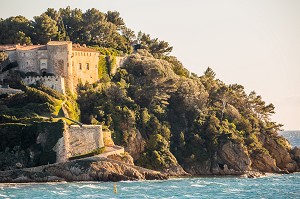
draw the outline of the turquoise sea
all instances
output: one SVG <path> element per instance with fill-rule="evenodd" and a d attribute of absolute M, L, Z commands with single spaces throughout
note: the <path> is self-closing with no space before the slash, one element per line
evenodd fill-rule
<path fill-rule="evenodd" d="M 147 198 L 271 198 L 300 198 L 300 173 L 285 175 L 272 174 L 264 177 L 251 179 L 238 177 L 212 177 L 190 178 L 182 178 L 160 181 L 121 182 L 117 182 L 117 194 L 114 193 L 114 183 L 110 182 L 59 183 L 25 184 L 0 184 L 0 198 L 71 198 Z M 291 141 L 293 146 L 300 146 L 300 131 L 295 132 L 282 132 L 281 134 Z"/>

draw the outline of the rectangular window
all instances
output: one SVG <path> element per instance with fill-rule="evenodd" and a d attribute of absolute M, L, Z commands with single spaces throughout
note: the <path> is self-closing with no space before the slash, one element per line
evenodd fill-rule
<path fill-rule="evenodd" d="M 67 67 L 69 67 L 69 63 L 67 63 Z"/>
<path fill-rule="evenodd" d="M 79 63 L 79 69 L 82 70 L 82 65 L 83 64 Z"/>
<path fill-rule="evenodd" d="M 89 70 L 89 63 L 86 63 L 86 69 Z"/>

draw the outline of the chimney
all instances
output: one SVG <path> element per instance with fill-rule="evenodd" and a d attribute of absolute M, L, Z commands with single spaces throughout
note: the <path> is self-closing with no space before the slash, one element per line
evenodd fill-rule
<path fill-rule="evenodd" d="M 81 45 L 85 48 L 86 48 L 86 44 Z"/>

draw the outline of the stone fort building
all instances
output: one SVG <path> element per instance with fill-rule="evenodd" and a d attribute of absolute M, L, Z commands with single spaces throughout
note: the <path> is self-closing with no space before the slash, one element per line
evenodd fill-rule
<path fill-rule="evenodd" d="M 70 90 L 71 92 L 75 92 L 77 86 L 80 80 L 83 84 L 87 82 L 91 84 L 96 82 L 98 79 L 98 72 L 99 52 L 84 45 L 74 44 L 70 41 L 51 41 L 44 45 L 30 45 L 26 46 L 16 45 L 0 45 L 0 51 L 4 51 L 8 53 L 10 63 L 17 62 L 18 66 L 13 70 L 18 70 L 26 73 L 31 72 L 39 75 L 37 76 L 30 76 L 23 79 L 23 82 L 28 85 L 33 84 L 39 81 L 41 83 L 62 93 L 65 93 L 66 89 Z M 1 74 L 2 78 L 6 74 Z"/>

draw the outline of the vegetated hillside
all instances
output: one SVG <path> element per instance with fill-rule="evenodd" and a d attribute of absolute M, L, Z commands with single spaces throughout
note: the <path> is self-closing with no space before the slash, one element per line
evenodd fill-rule
<path fill-rule="evenodd" d="M 168 55 L 173 49 L 168 43 L 140 32 L 136 36 L 125 24 L 118 12 L 111 12 L 103 13 L 96 9 L 90 9 L 85 12 L 68 7 L 57 10 L 51 9 L 31 20 L 18 16 L 0 20 L 0 43 L 5 44 L 17 43 L 26 44 L 44 44 L 51 40 L 70 40 L 76 43 L 85 44 L 98 50 L 104 55 L 114 55 L 131 54 L 115 75 L 111 76 L 113 59 L 102 56 L 99 62 L 99 83 L 92 85 L 79 85 L 78 100 L 81 122 L 88 124 L 103 124 L 113 132 L 113 138 L 116 144 L 124 145 L 138 165 L 168 172 L 172 174 L 183 174 L 184 170 L 192 174 L 242 174 L 251 170 L 267 172 L 299 171 L 299 164 L 293 160 L 300 160 L 300 149 L 292 150 L 288 142 L 276 133 L 281 126 L 270 120 L 270 115 L 274 113 L 274 105 L 263 102 L 262 97 L 253 92 L 246 94 L 242 85 L 226 85 L 220 80 L 216 79 L 215 73 L 209 67 L 201 77 L 186 70 L 177 58 Z M 2 98 L 1 102 L 1 120 L 4 126 L 10 123 L 19 123 L 31 125 L 34 120 L 43 120 L 53 114 L 58 116 L 62 101 L 67 98 L 66 107 L 69 117 L 79 119 L 79 112 L 76 108 L 75 97 L 53 95 L 45 88 L 26 88 L 24 94 Z M 5 61 L 7 57 L 3 52 L 0 56 L 0 62 Z M 20 76 L 20 72 L 14 71 L 11 76 Z M 136 49 L 138 53 L 130 54 Z"/>
<path fill-rule="evenodd" d="M 102 123 L 112 130 L 116 143 L 125 146 L 135 160 L 136 164 L 148 168 L 170 172 L 182 172 L 181 168 L 178 163 L 188 172 L 192 174 L 241 174 L 251 170 L 267 172 L 297 171 L 299 167 L 290 154 L 291 148 L 287 140 L 277 134 L 280 126 L 270 120 L 270 115 L 274 113 L 274 106 L 263 101 L 261 97 L 254 92 L 246 94 L 242 85 L 226 85 L 220 80 L 215 77 L 215 73 L 208 67 L 203 76 L 189 75 L 178 60 L 173 58 L 157 59 L 144 50 L 139 50 L 139 52 L 128 57 L 123 66 L 110 80 L 103 81 L 97 85 L 80 88 L 78 101 L 81 109 L 83 123 Z"/>
<path fill-rule="evenodd" d="M 76 102 L 69 96 L 64 96 L 49 88 L 42 86 L 29 87 L 22 85 L 18 85 L 23 91 L 23 93 L 8 96 L 6 95 L 0 95 L 0 170 L 9 170 L 19 168 L 38 166 L 56 162 L 56 154 L 54 148 L 58 140 L 63 136 L 64 126 L 63 122 L 65 114 L 74 119 L 78 119 L 79 113 Z M 64 113 L 62 106 L 64 100 Z"/>

